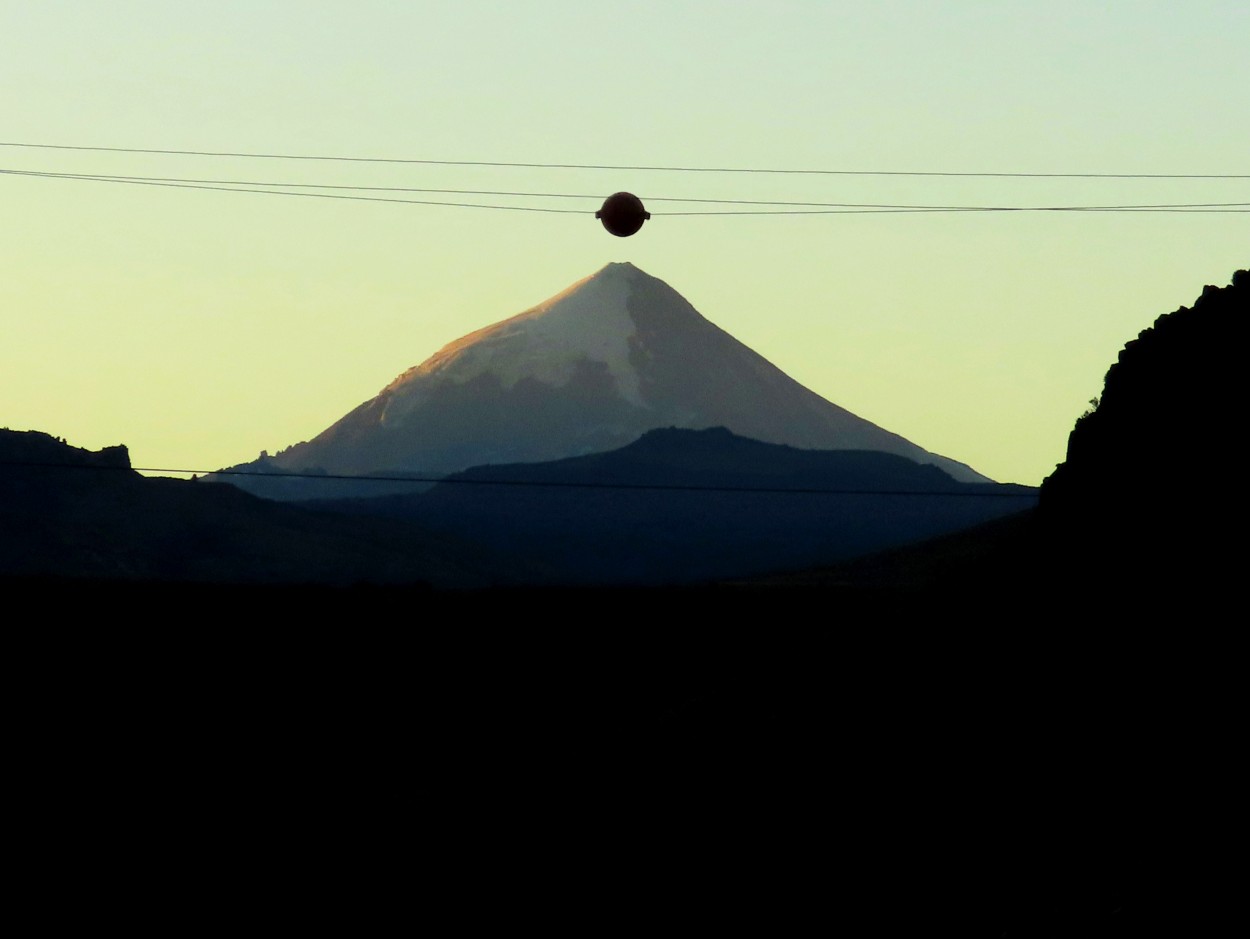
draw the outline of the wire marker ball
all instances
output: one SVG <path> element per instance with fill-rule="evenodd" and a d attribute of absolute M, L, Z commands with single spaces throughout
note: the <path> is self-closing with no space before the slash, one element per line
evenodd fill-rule
<path fill-rule="evenodd" d="M 646 210 L 638 197 L 628 192 L 617 192 L 607 198 L 596 215 L 608 232 L 619 237 L 627 237 L 636 233 L 651 216 Z"/>

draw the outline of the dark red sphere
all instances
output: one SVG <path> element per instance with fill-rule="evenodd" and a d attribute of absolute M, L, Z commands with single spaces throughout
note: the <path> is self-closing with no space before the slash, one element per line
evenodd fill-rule
<path fill-rule="evenodd" d="M 606 199 L 602 207 L 596 214 L 596 218 L 600 219 L 605 229 L 612 234 L 619 237 L 627 237 L 636 233 L 641 227 L 644 221 L 651 217 L 638 197 L 629 192 L 617 192 Z"/>

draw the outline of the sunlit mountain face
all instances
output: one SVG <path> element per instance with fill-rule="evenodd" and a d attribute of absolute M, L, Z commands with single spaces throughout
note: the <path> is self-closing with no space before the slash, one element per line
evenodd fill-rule
<path fill-rule="evenodd" d="M 628 263 L 612 263 L 528 311 L 466 335 L 404 374 L 310 441 L 296 445 L 262 462 L 271 469 L 349 474 L 412 472 L 443 474 L 482 464 L 545 461 L 618 448 L 652 429 L 724 427 L 742 436 L 804 448 L 880 450 L 937 466 L 961 481 L 986 481 L 968 466 L 932 453 L 841 408 L 810 391 L 698 313 L 675 289 Z"/>

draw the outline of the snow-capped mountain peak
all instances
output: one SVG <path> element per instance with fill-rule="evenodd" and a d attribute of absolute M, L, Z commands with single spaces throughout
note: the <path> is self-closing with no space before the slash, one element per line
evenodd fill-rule
<path fill-rule="evenodd" d="M 627 308 L 631 280 L 642 272 L 627 262 L 610 264 L 527 311 L 470 334 L 444 347 L 426 362 L 402 375 L 386 389 L 397 392 L 408 381 L 435 376 L 462 384 L 490 371 L 509 390 L 525 376 L 559 388 L 567 384 L 584 358 L 605 363 L 622 396 L 634 405 L 643 406 L 637 373 L 630 361 L 630 340 L 637 331 Z"/>
<path fill-rule="evenodd" d="M 936 465 L 961 481 L 986 481 L 984 477 L 962 464 L 932 453 L 841 408 L 804 387 L 698 313 L 674 288 L 628 263 L 613 263 L 526 311 L 466 335 L 406 372 L 308 443 L 293 446 L 272 459 L 277 468 L 302 471 L 317 468 L 330 473 L 453 472 L 476 464 L 551 460 L 621 447 L 657 427 L 701 428 L 723 426 L 741 436 L 808 449 L 853 449 L 885 451 Z"/>

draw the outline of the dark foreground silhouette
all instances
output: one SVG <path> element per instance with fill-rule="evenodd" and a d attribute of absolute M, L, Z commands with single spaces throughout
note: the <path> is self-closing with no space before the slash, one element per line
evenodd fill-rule
<path fill-rule="evenodd" d="M 1096 572 L 1098 578 L 1128 593 L 1224 593 L 1245 571 L 1239 543 L 1246 518 L 1233 459 L 1244 431 L 1247 400 L 1248 323 L 1250 319 L 1250 270 L 1236 271 L 1229 287 L 1206 286 L 1194 305 L 1163 315 L 1126 345 L 1106 375 L 1103 393 L 1071 431 L 1066 461 L 1042 484 L 1041 509 L 1050 537 L 1065 550 L 1070 568 Z"/>
<path fill-rule="evenodd" d="M 0 432 L 0 574 L 117 578 L 137 581 L 243 584 L 413 584 L 459 588 L 514 584 L 647 585 L 703 582 L 827 563 L 956 530 L 1035 504 L 1035 488 L 956 481 L 940 469 L 885 452 L 804 450 L 742 438 L 722 428 L 699 430 L 657 430 L 618 450 L 552 462 L 479 467 L 455 475 L 423 494 L 302 503 L 272 503 L 220 483 L 142 477 L 131 471 L 124 446 L 91 454 L 38 432 Z"/>
<path fill-rule="evenodd" d="M 1211 443 L 1238 429 L 1246 394 L 1230 374 L 1244 339 L 1246 272 L 1227 289 L 1210 288 L 1193 308 L 1162 319 L 1123 355 L 1094 414 L 1079 423 L 1066 466 L 1046 486 L 1039 511 L 929 545 L 768 584 L 654 590 L 436 590 L 400 587 L 252 587 L 8 576 L 3 588 L 10 701 L 11 806 L 24 827 L 18 888 L 57 911 L 68 899 L 104 922 L 238 924 L 258 897 L 285 922 L 308 920 L 357 932 L 391 924 L 399 908 L 421 923 L 448 920 L 493 931 L 531 924 L 558 933 L 722 929 L 775 934 L 816 927 L 851 936 L 1164 936 L 1221 934 L 1241 889 L 1236 854 L 1243 713 L 1236 511 L 1219 487 L 1204 484 L 1213 464 L 1138 445 L 1162 426 L 1196 428 Z M 1202 405 L 1156 390 L 1179 373 L 1167 350 L 1213 320 L 1220 324 L 1207 367 L 1185 372 Z"/>
<path fill-rule="evenodd" d="M 267 899 L 340 926 L 380 925 L 380 904 L 419 902 L 422 918 L 454 915 L 492 929 L 534 919 L 561 933 L 608 921 L 638 931 L 660 922 L 778 932 L 812 925 L 859 935 L 1179 935 L 1204 924 L 1232 877 L 1203 869 L 1201 894 L 1184 882 L 1223 837 L 1240 721 L 1219 633 L 1142 619 L 1065 617 L 1063 607 L 1037 592 L 985 603 L 956 594 L 824 589 L 515 590 L 461 594 L 388 588 L 143 588 L 27 583 L 23 605 L 9 604 L 8 661 L 21 664 L 9 690 L 17 706 L 19 803 L 40 820 L 32 862 L 42 871 L 95 870 L 85 903 L 121 915 L 116 876 L 138 877 L 157 904 L 194 905 L 208 881 L 262 885 Z M 227 920 L 238 887 L 220 886 L 224 898 L 200 915 Z"/>

